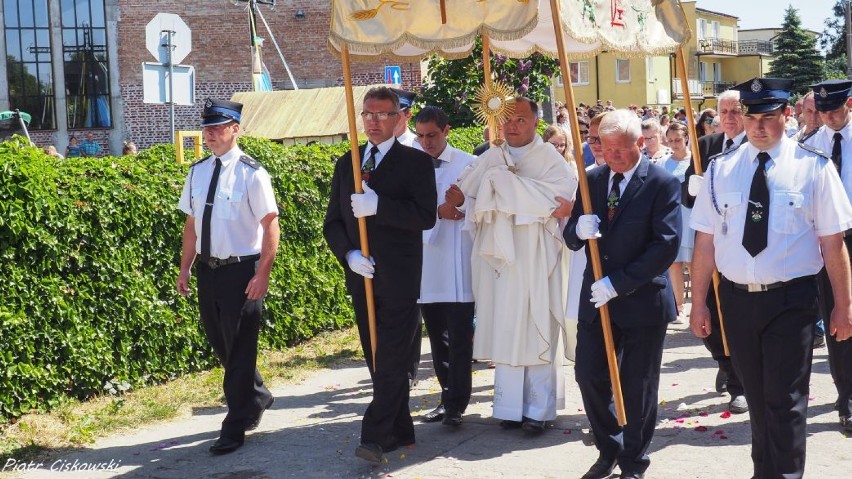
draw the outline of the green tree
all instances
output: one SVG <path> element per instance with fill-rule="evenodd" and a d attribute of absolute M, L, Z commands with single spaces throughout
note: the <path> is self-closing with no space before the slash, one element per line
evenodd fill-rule
<path fill-rule="evenodd" d="M 481 41 L 477 40 L 475 47 L 470 56 L 456 60 L 448 60 L 438 57 L 433 57 L 428 60 L 428 68 L 429 78 L 425 81 L 419 97 L 424 104 L 438 106 L 444 110 L 450 118 L 450 124 L 454 127 L 471 126 L 477 124 L 472 108 L 475 98 L 476 89 L 484 84 L 482 49 Z M 492 72 L 496 80 L 508 85 L 518 93 L 539 102 L 545 99 L 551 83 L 551 76 L 558 71 L 558 61 L 536 53 L 524 59 L 516 59 L 494 54 L 490 56 Z"/>
<path fill-rule="evenodd" d="M 816 39 L 801 27 L 801 20 L 796 9 L 790 6 L 786 9 L 782 29 L 776 40 L 775 47 L 775 58 L 767 76 L 771 77 L 794 79 L 792 92 L 799 94 L 807 93 L 809 85 L 822 81 L 824 61 L 816 46 Z"/>
<path fill-rule="evenodd" d="M 825 20 L 825 28 L 820 39 L 820 46 L 826 53 L 826 59 L 831 61 L 842 59 L 845 65 L 846 59 L 846 38 L 845 15 L 845 4 L 847 0 L 837 0 L 835 4 L 832 8 L 833 16 Z"/>

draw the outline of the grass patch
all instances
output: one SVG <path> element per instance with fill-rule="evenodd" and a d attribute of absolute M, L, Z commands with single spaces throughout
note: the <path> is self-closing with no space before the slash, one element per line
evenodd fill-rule
<path fill-rule="evenodd" d="M 12 458 L 21 462 L 43 458 L 58 450 L 79 447 L 116 432 L 131 429 L 135 427 L 189 416 L 194 408 L 220 407 L 224 405 L 221 387 L 223 375 L 221 367 L 212 370 L 181 377 L 167 383 L 130 391 L 120 395 L 99 397 L 85 402 L 67 399 L 51 412 L 26 414 L 13 424 L 0 425 L 0 465 Z M 271 387 L 281 384 L 300 381 L 320 369 L 332 368 L 343 363 L 363 358 L 356 327 L 344 330 L 323 333 L 308 341 L 285 350 L 263 351 L 258 356 L 258 367 L 267 384 Z"/>

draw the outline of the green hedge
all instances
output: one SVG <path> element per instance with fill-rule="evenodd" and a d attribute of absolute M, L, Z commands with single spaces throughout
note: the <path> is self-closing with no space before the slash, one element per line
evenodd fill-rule
<path fill-rule="evenodd" d="M 65 396 L 82 398 L 164 380 L 216 364 L 200 329 L 196 297 L 179 298 L 174 287 L 180 256 L 180 237 L 185 216 L 175 207 L 189 166 L 176 164 L 172 146 L 157 146 L 135 157 L 77 158 L 58 160 L 18 141 L 0 143 L 0 335 L 0 418 L 7 419 L 35 409 L 49 409 Z M 323 330 L 338 328 L 351 323 L 351 309 L 345 294 L 341 269 L 328 251 L 320 233 L 334 159 L 347 149 L 345 144 L 286 148 L 268 141 L 249 138 L 240 140 L 245 151 L 262 162 L 272 175 L 281 214 L 281 244 L 266 302 L 263 346 L 281 348 Z"/>
<path fill-rule="evenodd" d="M 0 142 L 0 339 L 0 422 L 35 409 L 49 409 L 64 397 L 84 398 L 166 380 L 216 364 L 199 324 L 196 295 L 184 300 L 176 294 L 174 283 L 178 271 L 181 233 L 185 216 L 176 206 L 189 164 L 176 164 L 174 147 L 162 144 L 131 157 L 56 159 L 19 141 Z M 241 138 L 242 149 L 260 161 L 271 173 L 280 211 L 281 242 L 265 306 L 261 347 L 283 348 L 323 330 L 336 329 L 353 323 L 350 303 L 345 294 L 341 268 L 328 251 L 320 232 L 335 158 L 347 151 L 348 143 L 286 147 L 257 138 Z M 468 152 L 481 142 L 482 128 L 451 129 L 450 142 Z"/>

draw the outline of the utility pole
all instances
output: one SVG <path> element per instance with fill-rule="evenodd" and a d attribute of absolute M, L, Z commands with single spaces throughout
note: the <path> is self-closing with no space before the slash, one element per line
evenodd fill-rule
<path fill-rule="evenodd" d="M 846 48 L 847 70 L 847 78 L 852 79 L 852 0 L 845 0 L 845 18 L 846 40 Z"/>

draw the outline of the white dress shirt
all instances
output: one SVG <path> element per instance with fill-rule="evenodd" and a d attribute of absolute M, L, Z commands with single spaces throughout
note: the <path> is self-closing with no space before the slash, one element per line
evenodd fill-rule
<path fill-rule="evenodd" d="M 824 152 L 823 153 L 830 158 L 833 147 L 834 141 L 834 135 L 837 131 L 844 137 L 841 143 L 842 159 L 842 166 L 840 176 L 848 197 L 852 202 L 852 122 L 848 122 L 841 130 L 836 131 L 825 125 L 821 127 L 815 134 L 804 143 Z"/>
<path fill-rule="evenodd" d="M 766 151 L 771 157 L 766 169 L 770 194 L 768 243 L 766 248 L 753 258 L 742 245 L 743 232 L 752 179 L 758 164 L 756 157 L 761 151 L 750 142 L 730 153 L 716 157 L 709 168 L 693 209 L 690 225 L 695 230 L 713 235 L 716 265 L 721 274 L 733 282 L 744 284 L 769 284 L 815 274 L 822 268 L 823 264 L 818 237 L 839 233 L 852 227 L 852 208 L 834 167 L 828 159 L 801 148 L 794 140 L 784 137 L 771 149 Z"/>
<path fill-rule="evenodd" d="M 270 213 L 279 214 L 268 172 L 262 166 L 256 169 L 240 161 L 240 157 L 246 155 L 237 146 L 219 158 L 222 163 L 211 216 L 211 257 L 225 259 L 231 256 L 244 256 L 261 253 L 262 231 L 260 220 Z M 195 218 L 196 250 L 200 254 L 203 215 L 209 188 L 215 166 L 215 154 L 193 165 L 185 182 L 178 206 L 181 211 Z"/>

